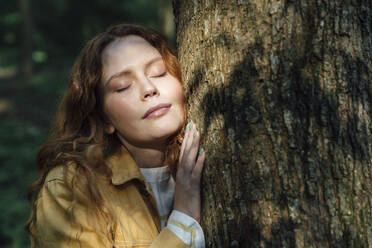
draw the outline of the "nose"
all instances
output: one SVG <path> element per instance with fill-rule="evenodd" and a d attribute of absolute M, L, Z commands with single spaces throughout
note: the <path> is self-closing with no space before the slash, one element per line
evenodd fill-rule
<path fill-rule="evenodd" d="M 159 95 L 159 92 L 156 86 L 149 80 L 143 80 L 144 84 L 143 85 L 142 100 L 146 100 L 154 96 Z"/>

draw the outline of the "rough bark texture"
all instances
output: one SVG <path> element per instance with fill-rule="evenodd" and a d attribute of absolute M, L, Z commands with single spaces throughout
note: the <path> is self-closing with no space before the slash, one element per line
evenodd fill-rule
<path fill-rule="evenodd" d="M 202 144 L 207 154 L 202 185 L 202 222 L 208 247 L 372 247 L 372 105 L 372 2 L 368 0 L 345 1 L 341 0 L 243 1 L 173 0 L 177 31 L 177 43 L 188 102 L 190 119 L 195 121 L 202 135 Z"/>

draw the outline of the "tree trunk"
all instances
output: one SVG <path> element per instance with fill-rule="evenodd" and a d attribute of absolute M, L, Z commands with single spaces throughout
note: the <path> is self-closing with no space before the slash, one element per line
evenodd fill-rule
<path fill-rule="evenodd" d="M 175 31 L 175 26 L 173 13 L 172 4 L 169 0 L 158 0 L 159 10 L 158 8 L 158 13 L 161 24 L 161 30 L 162 32 L 169 40 L 174 41 Z"/>
<path fill-rule="evenodd" d="M 372 247 L 372 127 L 371 123 L 372 77 L 372 2 L 368 0 L 333 0 L 253 1 L 173 0 L 176 23 L 178 52 L 182 70 L 188 104 L 189 117 L 196 122 L 202 136 L 201 144 L 207 153 L 202 183 L 202 224 L 205 233 L 207 247 Z"/>

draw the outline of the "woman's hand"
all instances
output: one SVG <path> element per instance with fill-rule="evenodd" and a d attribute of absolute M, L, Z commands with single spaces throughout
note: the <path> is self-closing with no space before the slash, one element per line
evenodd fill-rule
<path fill-rule="evenodd" d="M 190 216 L 200 222 L 201 203 L 200 202 L 200 180 L 205 158 L 205 152 L 201 149 L 201 154 L 198 154 L 200 138 L 199 132 L 197 132 L 195 124 L 191 122 L 191 124 L 188 124 L 189 128 L 187 128 L 181 148 L 177 173 L 176 177 L 176 181 L 174 205 L 174 209 L 184 213 Z"/>

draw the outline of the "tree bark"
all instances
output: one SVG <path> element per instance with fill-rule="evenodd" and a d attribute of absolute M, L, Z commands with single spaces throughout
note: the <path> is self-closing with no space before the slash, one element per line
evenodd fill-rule
<path fill-rule="evenodd" d="M 190 119 L 196 122 L 202 136 L 201 144 L 207 155 L 202 183 L 202 222 L 208 247 L 372 247 L 372 127 L 371 123 L 372 77 L 372 2 L 368 0 L 328 0 L 229 1 L 197 0 L 189 1 L 173 0 L 176 23 L 178 53 L 183 75 Z"/>

